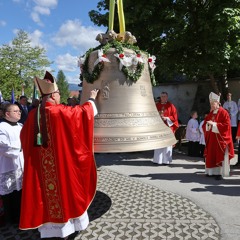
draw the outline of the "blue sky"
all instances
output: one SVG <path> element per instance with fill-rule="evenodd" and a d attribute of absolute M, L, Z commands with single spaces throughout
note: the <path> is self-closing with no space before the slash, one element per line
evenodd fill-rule
<path fill-rule="evenodd" d="M 91 10 L 96 9 L 99 0 L 0 0 L 0 45 L 5 44 L 9 44 L 16 36 L 18 30 L 21 29 L 27 32 L 31 41 L 32 46 L 40 46 L 46 49 L 49 60 L 54 62 L 49 70 L 54 70 L 53 76 L 56 75 L 59 70 L 63 70 L 68 82 L 71 83 L 79 83 L 79 75 L 80 71 L 77 65 L 78 57 L 86 52 L 91 47 L 97 46 L 99 44 L 95 39 L 98 33 L 106 31 L 106 28 L 94 26 L 87 13 Z"/>

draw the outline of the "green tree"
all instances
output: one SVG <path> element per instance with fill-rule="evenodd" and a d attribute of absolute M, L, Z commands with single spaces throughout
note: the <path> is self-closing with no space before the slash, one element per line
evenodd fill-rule
<path fill-rule="evenodd" d="M 62 70 L 60 70 L 57 75 L 57 84 L 61 94 L 61 102 L 67 103 L 67 99 L 69 96 L 70 95 L 68 81 L 67 83 L 66 78 Z"/>
<path fill-rule="evenodd" d="M 11 44 L 5 44 L 0 47 L 0 78 L 1 90 L 5 99 L 9 99 L 11 94 L 11 89 L 14 88 L 15 93 L 15 97 L 21 95 L 22 86 L 24 86 L 24 92 L 27 97 L 31 97 L 33 93 L 33 77 L 36 76 L 43 75 L 46 67 L 50 66 L 51 62 L 47 58 L 45 49 L 38 46 L 34 47 L 31 46 L 31 43 L 27 33 L 21 29 L 13 40 Z"/>
<path fill-rule="evenodd" d="M 195 79 L 210 78 L 215 92 L 226 91 L 227 86 L 226 78 L 229 73 L 239 72 L 240 68 L 239 62 L 240 58 L 240 0 L 165 0 L 161 1 L 147 0 L 125 0 L 124 4 L 126 23 L 126 30 L 132 32 L 136 37 L 140 48 L 154 54 L 157 58 L 157 67 L 155 71 L 156 79 L 159 83 L 165 80 L 171 80 L 177 77 L 187 76 L 187 79 Z M 103 25 L 108 26 L 108 0 L 100 0 L 97 6 L 99 11 L 93 10 L 89 12 L 89 16 L 94 23 L 99 26 Z M 115 31 L 118 32 L 117 14 L 115 20 Z M 215 80 L 220 80 L 221 85 L 217 85 Z"/>

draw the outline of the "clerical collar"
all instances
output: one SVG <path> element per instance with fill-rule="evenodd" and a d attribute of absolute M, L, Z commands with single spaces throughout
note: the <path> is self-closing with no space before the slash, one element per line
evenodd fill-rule
<path fill-rule="evenodd" d="M 213 110 L 213 114 L 217 114 L 217 113 L 219 109 L 219 108 L 215 110 Z"/>
<path fill-rule="evenodd" d="M 167 100 L 166 102 L 159 102 L 162 104 L 167 104 Z"/>
<path fill-rule="evenodd" d="M 19 124 L 17 122 L 13 122 L 6 120 L 8 119 L 3 118 L 2 121 L 3 122 L 5 122 L 11 125 L 11 126 L 15 126 Z"/>

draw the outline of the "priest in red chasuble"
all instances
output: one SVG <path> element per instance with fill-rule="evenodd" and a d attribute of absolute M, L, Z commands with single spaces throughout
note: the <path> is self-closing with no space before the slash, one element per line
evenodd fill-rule
<path fill-rule="evenodd" d="M 166 92 L 162 92 L 160 96 L 160 102 L 157 103 L 156 106 L 160 115 L 160 116 L 164 122 L 168 127 L 170 127 L 173 132 L 174 133 L 177 129 L 179 125 L 178 122 L 178 118 L 177 111 L 174 105 L 168 101 L 168 93 Z M 170 146 L 163 148 L 159 149 L 155 149 L 154 153 L 153 162 L 157 164 L 170 164 L 172 160 L 172 146 Z"/>
<path fill-rule="evenodd" d="M 23 183 L 20 225 L 20 229 L 25 230 L 38 228 L 41 238 L 51 238 L 53 237 L 64 238 L 79 231 L 86 229 L 89 223 L 87 210 L 95 195 L 97 179 L 96 168 L 93 151 L 93 138 L 94 116 L 98 113 L 94 101 L 97 95 L 98 90 L 91 90 L 89 101 L 82 105 L 78 105 L 74 107 L 60 104 L 60 92 L 53 76 L 48 72 L 46 72 L 44 79 L 35 78 L 35 83 L 41 92 L 42 98 L 42 102 L 40 106 L 30 112 L 20 135 L 25 161 Z"/>
<path fill-rule="evenodd" d="M 210 93 L 209 97 L 211 108 L 210 112 L 207 116 L 204 121 L 203 128 L 206 143 L 205 154 L 205 171 L 207 176 L 215 176 L 216 180 L 221 180 L 223 176 L 229 176 L 230 168 L 230 161 L 234 156 L 234 151 L 231 132 L 231 125 L 229 113 L 225 109 L 220 106 L 220 96 L 214 93 Z"/>

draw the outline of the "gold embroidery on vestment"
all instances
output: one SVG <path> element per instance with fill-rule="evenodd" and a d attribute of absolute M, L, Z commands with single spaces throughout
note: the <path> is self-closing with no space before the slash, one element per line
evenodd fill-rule
<path fill-rule="evenodd" d="M 42 172 L 43 178 L 44 190 L 47 207 L 48 214 L 50 217 L 50 219 L 62 219 L 63 217 L 61 205 L 61 200 L 58 185 L 58 180 L 56 172 L 56 166 L 54 156 L 53 148 L 53 144 L 50 132 L 51 131 L 49 123 L 48 115 L 46 112 L 46 121 L 48 136 L 48 147 L 46 148 L 41 147 Z"/>

